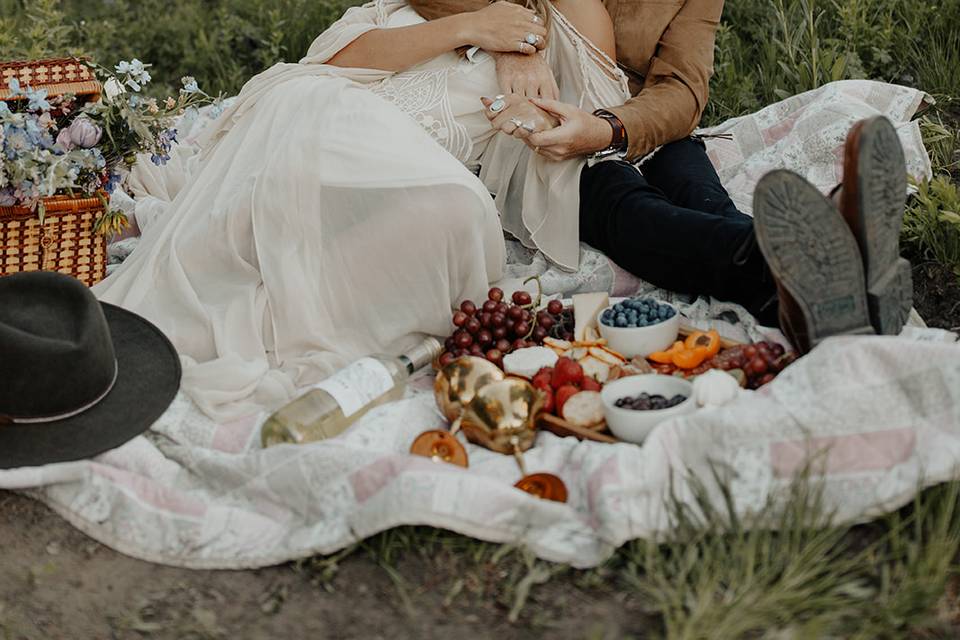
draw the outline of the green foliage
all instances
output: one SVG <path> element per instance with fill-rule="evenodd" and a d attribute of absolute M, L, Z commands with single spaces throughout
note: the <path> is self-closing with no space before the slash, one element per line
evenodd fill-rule
<path fill-rule="evenodd" d="M 951 268 L 960 279 L 960 190 L 947 176 L 941 175 L 928 182 L 924 182 L 918 185 L 918 192 L 907 209 L 904 221 L 903 237 L 905 242 L 916 247 L 922 256 Z"/>

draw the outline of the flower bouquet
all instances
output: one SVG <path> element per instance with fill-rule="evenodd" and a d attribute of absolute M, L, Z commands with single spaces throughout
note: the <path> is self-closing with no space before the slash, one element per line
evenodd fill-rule
<path fill-rule="evenodd" d="M 184 77 L 179 95 L 162 101 L 143 95 L 143 87 L 150 82 L 149 66 L 135 59 L 110 69 L 82 60 L 71 61 L 77 66 L 83 65 L 102 85 L 103 95 L 50 94 L 47 88 L 23 82 L 13 73 L 0 93 L 0 274 L 33 269 L 52 269 L 70 273 L 91 284 L 102 278 L 105 265 L 105 236 L 119 233 L 128 223 L 122 212 L 109 210 L 108 199 L 141 154 L 148 154 L 155 164 L 165 164 L 177 135 L 173 123 L 187 111 L 215 100 L 200 90 L 194 78 Z M 47 223 L 53 212 L 67 214 L 67 218 Z"/>

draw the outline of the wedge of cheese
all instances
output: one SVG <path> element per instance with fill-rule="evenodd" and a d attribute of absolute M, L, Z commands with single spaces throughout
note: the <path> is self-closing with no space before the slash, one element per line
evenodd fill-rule
<path fill-rule="evenodd" d="M 587 341 L 588 332 L 589 328 L 597 329 L 597 316 L 601 310 L 610 305 L 608 293 L 602 292 L 597 293 L 577 294 L 573 295 L 574 318 L 575 324 L 574 329 L 575 341 L 582 342 Z"/>

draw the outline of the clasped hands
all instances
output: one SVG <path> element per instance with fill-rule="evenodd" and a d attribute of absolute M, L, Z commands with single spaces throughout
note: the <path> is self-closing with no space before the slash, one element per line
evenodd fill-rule
<path fill-rule="evenodd" d="M 559 94 L 551 71 L 540 55 L 525 56 L 514 54 L 497 58 L 498 76 L 502 87 L 509 88 L 511 93 L 493 98 L 481 98 L 485 113 L 493 128 L 522 140 L 537 153 L 551 161 L 560 161 L 588 155 L 609 147 L 614 133 L 609 123 L 583 110 L 555 99 Z M 544 82 L 544 69 L 551 82 Z"/>

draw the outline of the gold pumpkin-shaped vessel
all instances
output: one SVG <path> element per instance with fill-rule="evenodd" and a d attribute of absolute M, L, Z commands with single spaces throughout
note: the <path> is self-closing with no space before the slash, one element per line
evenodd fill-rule
<path fill-rule="evenodd" d="M 536 433 L 536 424 L 545 402 L 545 397 L 524 379 L 509 377 L 502 380 L 488 383 L 477 389 L 474 396 L 464 409 L 461 428 L 468 439 L 474 443 L 503 454 L 512 454 L 526 450 L 533 446 Z"/>
<path fill-rule="evenodd" d="M 452 423 L 460 417 L 464 408 L 474 399 L 477 389 L 492 382 L 503 380 L 505 375 L 500 368 L 483 358 L 465 356 L 455 360 L 439 370 L 434 383 L 435 398 L 439 408 L 447 420 Z"/>

